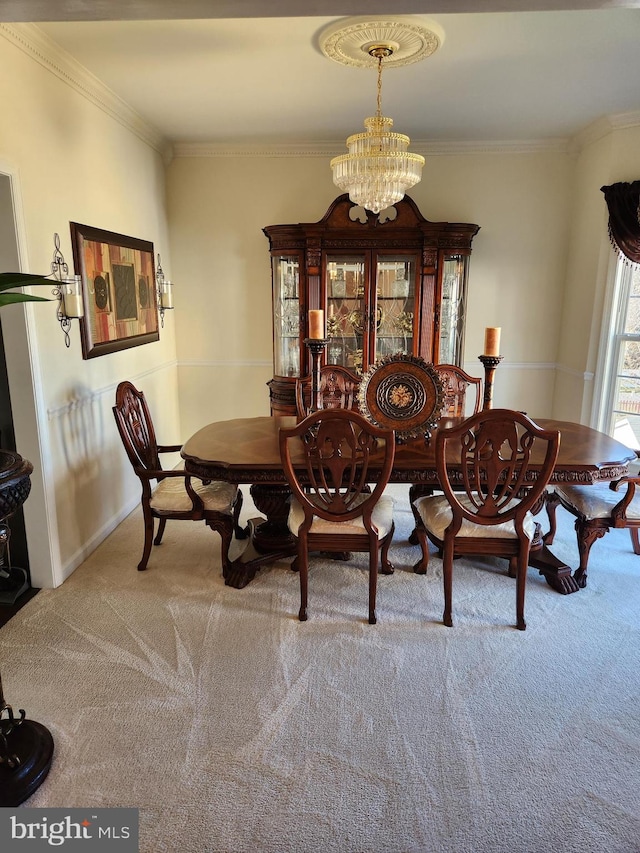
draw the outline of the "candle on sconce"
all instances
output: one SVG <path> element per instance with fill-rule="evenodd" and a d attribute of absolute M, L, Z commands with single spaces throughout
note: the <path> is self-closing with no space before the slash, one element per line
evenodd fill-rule
<path fill-rule="evenodd" d="M 64 294 L 64 315 L 70 318 L 82 318 L 84 315 L 82 297 L 76 294 Z"/>
<path fill-rule="evenodd" d="M 83 300 L 81 290 L 81 279 L 79 275 L 72 278 L 64 280 L 61 287 L 62 301 L 62 309 L 65 316 L 69 318 L 82 318 L 84 314 Z"/>
<path fill-rule="evenodd" d="M 312 309 L 308 311 L 309 339 L 325 339 L 324 326 L 324 311 L 321 309 Z"/>
<path fill-rule="evenodd" d="M 161 288 L 160 297 L 161 307 L 164 309 L 173 309 L 173 302 L 172 281 L 165 280 Z"/>
<path fill-rule="evenodd" d="M 484 355 L 496 357 L 500 355 L 500 345 L 501 327 L 487 327 L 485 330 Z"/>

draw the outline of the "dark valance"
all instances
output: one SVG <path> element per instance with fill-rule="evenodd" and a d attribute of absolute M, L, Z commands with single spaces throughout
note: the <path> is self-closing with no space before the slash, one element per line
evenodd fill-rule
<path fill-rule="evenodd" d="M 631 183 L 620 182 L 601 188 L 607 202 L 609 214 L 609 234 L 614 247 L 623 257 L 636 264 L 640 264 L 640 181 L 635 181 Z"/>

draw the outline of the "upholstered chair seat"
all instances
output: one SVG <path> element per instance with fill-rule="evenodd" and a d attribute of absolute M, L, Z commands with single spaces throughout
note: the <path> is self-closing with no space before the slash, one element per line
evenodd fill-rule
<path fill-rule="evenodd" d="M 554 490 L 562 499 L 563 506 L 570 506 L 575 514 L 588 518 L 606 518 L 611 516 L 612 510 L 622 500 L 622 492 L 610 489 L 608 481 L 589 486 L 573 485 L 554 485 Z M 640 522 L 640 492 L 637 492 L 626 508 L 625 515 L 627 519 L 635 519 Z"/>
<path fill-rule="evenodd" d="M 353 534 L 359 535 L 366 534 L 366 530 L 362 516 L 354 518 L 348 521 L 331 521 L 315 516 L 308 533 L 315 534 L 334 534 L 338 535 Z M 372 511 L 371 520 L 372 524 L 377 530 L 378 540 L 384 539 L 392 529 L 394 522 L 393 518 L 394 500 L 390 495 L 382 495 Z M 292 498 L 288 520 L 288 527 L 296 537 L 305 518 L 304 511 L 299 502 Z M 363 494 L 353 505 L 360 505 L 368 496 Z"/>
<path fill-rule="evenodd" d="M 187 491 L 184 478 L 175 478 L 171 477 L 160 481 L 154 489 L 151 496 L 150 503 L 151 508 L 158 512 L 190 512 L 193 505 L 192 500 Z M 193 490 L 202 500 L 205 510 L 231 514 L 237 495 L 238 489 L 236 485 L 220 481 L 204 482 L 195 478 L 191 478 L 191 486 Z"/>
<path fill-rule="evenodd" d="M 446 530 L 452 520 L 453 516 L 451 505 L 444 495 L 440 496 L 418 498 L 414 505 L 428 533 L 438 539 L 444 540 Z M 476 538 L 506 538 L 517 539 L 517 533 L 513 519 L 488 526 L 479 525 L 463 517 L 460 529 L 455 536 L 459 538 L 471 537 Z M 537 524 L 532 514 L 528 511 L 524 518 L 523 526 L 524 532 L 530 541 L 534 538 Z M 460 504 L 472 512 L 472 506 L 471 502 L 464 494 L 460 499 Z M 504 507 L 505 511 L 517 507 L 520 501 L 511 501 Z"/>
<path fill-rule="evenodd" d="M 574 578 L 581 589 L 587 586 L 587 570 L 590 550 L 594 542 L 605 535 L 612 528 L 629 528 L 634 553 L 640 556 L 640 490 L 636 490 L 640 482 L 640 477 L 624 477 L 617 481 L 596 483 L 589 486 L 557 483 L 547 496 L 546 505 L 550 528 L 544 539 L 546 545 L 552 545 L 556 530 L 556 510 L 558 505 L 562 506 L 576 518 L 575 526 L 579 556 L 579 565 L 574 574 Z"/>

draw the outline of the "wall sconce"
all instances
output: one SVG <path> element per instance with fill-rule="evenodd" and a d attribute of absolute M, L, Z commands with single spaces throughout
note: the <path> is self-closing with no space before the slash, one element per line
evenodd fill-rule
<path fill-rule="evenodd" d="M 57 317 L 64 334 L 66 347 L 70 347 L 70 339 L 71 319 L 84 317 L 84 310 L 82 292 L 82 280 L 80 275 L 70 275 L 68 266 L 60 249 L 60 239 L 58 233 L 54 233 L 54 240 L 55 249 L 51 266 L 52 274 L 58 283 L 51 293 L 58 299 Z"/>
<path fill-rule="evenodd" d="M 164 328 L 164 314 L 165 310 L 169 310 L 174 308 L 173 301 L 173 285 L 171 281 L 165 278 L 161 265 L 161 259 L 158 252 L 157 261 L 156 277 L 157 293 L 157 299 L 162 328 Z"/>

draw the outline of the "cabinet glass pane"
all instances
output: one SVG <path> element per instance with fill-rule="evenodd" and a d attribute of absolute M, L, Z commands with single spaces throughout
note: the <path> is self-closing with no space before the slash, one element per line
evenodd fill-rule
<path fill-rule="evenodd" d="M 443 264 L 442 291 L 440 318 L 440 337 L 438 359 L 438 363 L 461 364 L 464 326 L 465 288 L 466 256 L 458 255 L 446 257 Z"/>
<path fill-rule="evenodd" d="M 327 349 L 327 363 L 346 366 L 358 373 L 363 371 L 363 354 L 367 330 L 367 321 L 364 278 L 365 270 L 364 258 L 360 256 L 327 256 L 326 272 L 327 316 L 326 322 L 329 341 Z"/>
<path fill-rule="evenodd" d="M 415 307 L 415 287 L 416 265 L 415 258 L 399 255 L 379 258 L 377 262 L 375 320 L 376 330 L 375 359 L 398 353 L 412 354 L 413 350 Z"/>
<path fill-rule="evenodd" d="M 277 376 L 300 376 L 300 311 L 299 266 L 298 258 L 294 256 L 273 257 L 274 322 L 274 371 Z"/>

